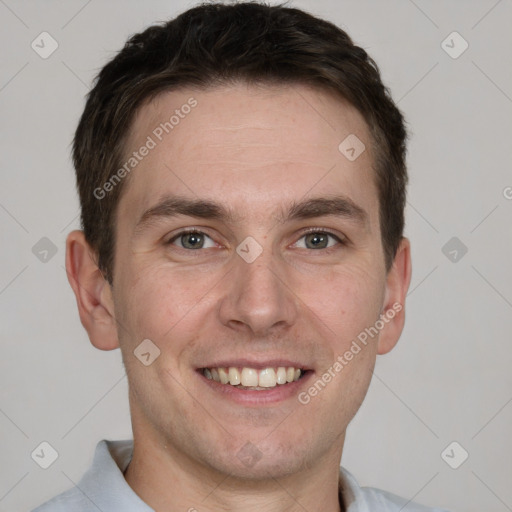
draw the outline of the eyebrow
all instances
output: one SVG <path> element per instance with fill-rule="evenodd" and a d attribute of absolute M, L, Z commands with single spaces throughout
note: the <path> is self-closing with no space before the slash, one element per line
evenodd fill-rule
<path fill-rule="evenodd" d="M 226 223 L 234 223 L 238 217 L 232 210 L 217 202 L 203 199 L 193 199 L 177 196 L 166 196 L 155 205 L 144 211 L 135 227 L 135 233 L 139 234 L 153 223 L 161 218 L 170 218 L 181 215 L 201 219 L 217 220 Z M 294 220 L 302 220 L 325 216 L 333 216 L 348 219 L 365 226 L 368 222 L 368 215 L 366 211 L 346 196 L 334 196 L 332 197 L 318 197 L 298 202 L 294 201 L 289 205 L 288 210 L 282 208 L 277 220 L 281 223 Z"/>

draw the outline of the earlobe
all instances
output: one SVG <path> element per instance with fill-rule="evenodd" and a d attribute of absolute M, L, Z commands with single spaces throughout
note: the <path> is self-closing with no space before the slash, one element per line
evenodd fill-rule
<path fill-rule="evenodd" d="M 412 269 L 411 263 L 410 246 L 410 241 L 406 238 L 402 238 L 399 246 L 392 266 L 388 273 L 386 280 L 386 289 L 382 315 L 385 325 L 380 334 L 378 345 L 378 354 L 382 355 L 392 350 L 398 341 L 403 329 L 405 320 L 405 301 L 410 282 Z"/>
<path fill-rule="evenodd" d="M 66 243 L 66 270 L 69 282 L 75 294 L 81 322 L 88 333 L 91 343 L 97 348 L 103 350 L 112 350 L 119 347 L 111 288 L 109 284 L 105 279 L 97 265 L 94 253 L 87 242 L 82 231 L 76 230 L 68 235 Z"/>

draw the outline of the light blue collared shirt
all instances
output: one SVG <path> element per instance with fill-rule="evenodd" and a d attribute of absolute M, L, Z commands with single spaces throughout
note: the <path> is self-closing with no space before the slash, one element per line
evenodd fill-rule
<path fill-rule="evenodd" d="M 92 465 L 76 486 L 55 497 L 33 510 L 32 512 L 154 512 L 129 486 L 124 477 L 124 473 L 131 459 L 133 451 L 133 440 L 112 441 L 102 440 L 97 445 Z M 354 477 L 345 468 L 340 468 L 340 483 L 344 502 L 347 512 L 446 512 L 439 509 L 431 508 L 416 504 L 398 496 L 377 489 L 365 487 L 360 487 Z"/>

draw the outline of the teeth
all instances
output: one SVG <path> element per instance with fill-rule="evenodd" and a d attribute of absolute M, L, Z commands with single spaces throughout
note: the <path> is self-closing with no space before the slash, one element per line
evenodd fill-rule
<path fill-rule="evenodd" d="M 230 367 L 228 371 L 229 379 L 229 383 L 232 385 L 239 385 L 241 381 L 241 378 L 240 373 L 237 368 L 231 367 Z M 207 375 L 204 376 L 208 377 Z"/>
<path fill-rule="evenodd" d="M 211 379 L 222 384 L 229 384 L 235 386 L 240 385 L 244 387 L 262 389 L 274 387 L 299 380 L 303 373 L 302 369 L 291 367 L 278 367 L 276 368 L 270 367 L 259 370 L 253 368 L 245 367 L 240 369 L 235 367 L 224 368 L 207 368 L 203 369 L 203 374 L 206 378 Z"/>
<path fill-rule="evenodd" d="M 258 386 L 267 388 L 275 387 L 277 383 L 276 374 L 275 370 L 272 368 L 267 368 L 259 372 L 259 377 Z"/>
<path fill-rule="evenodd" d="M 286 376 L 286 368 L 282 367 L 280 367 L 277 369 L 276 376 L 277 384 L 286 384 L 287 381 Z"/>
<path fill-rule="evenodd" d="M 221 384 L 228 384 L 229 382 L 229 375 L 225 368 L 218 368 L 218 372 Z"/>
<path fill-rule="evenodd" d="M 242 370 L 241 375 L 241 383 L 243 386 L 252 387 L 258 386 L 258 371 L 250 368 L 245 368 L 245 366 Z"/>

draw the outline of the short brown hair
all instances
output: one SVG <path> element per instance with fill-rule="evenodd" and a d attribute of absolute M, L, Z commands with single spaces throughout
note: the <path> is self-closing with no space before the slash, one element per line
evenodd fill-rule
<path fill-rule="evenodd" d="M 101 70 L 89 95 L 74 138 L 73 157 L 81 206 L 81 221 L 86 239 L 97 255 L 99 267 L 108 282 L 113 283 L 113 260 L 115 241 L 116 209 L 123 187 L 121 182 L 100 200 L 93 191 L 104 185 L 120 166 L 127 135 L 138 108 L 161 92 L 189 86 L 207 88 L 232 82 L 304 84 L 334 92 L 350 102 L 364 117 L 369 127 L 374 148 L 374 167 L 379 198 L 379 212 L 381 235 L 387 270 L 391 266 L 403 233 L 407 175 L 405 157 L 407 136 L 402 115 L 392 100 L 389 91 L 382 83 L 377 65 L 362 48 L 356 46 L 345 32 L 331 23 L 294 8 L 247 2 L 228 5 L 210 3 L 198 5 L 164 24 L 152 26 L 130 38 L 120 52 Z"/>

